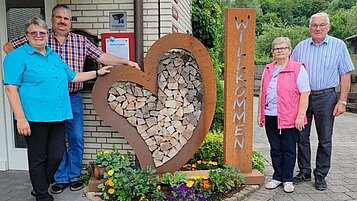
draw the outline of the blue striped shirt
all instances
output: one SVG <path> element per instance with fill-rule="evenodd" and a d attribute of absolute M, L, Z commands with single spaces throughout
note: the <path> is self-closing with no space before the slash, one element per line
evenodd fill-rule
<path fill-rule="evenodd" d="M 320 45 L 316 45 L 311 38 L 302 41 L 295 47 L 291 56 L 293 60 L 304 63 L 310 79 L 310 86 L 313 91 L 317 90 L 321 90 L 338 86 L 340 76 L 354 70 L 354 67 L 349 53 L 346 44 L 341 40 L 337 38 L 327 35 L 323 42 Z"/>

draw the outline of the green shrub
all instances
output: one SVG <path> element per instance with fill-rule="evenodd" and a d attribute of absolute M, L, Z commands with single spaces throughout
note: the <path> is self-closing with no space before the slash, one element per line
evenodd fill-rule
<path fill-rule="evenodd" d="M 197 161 L 207 161 L 217 162 L 219 166 L 220 164 L 222 167 L 223 163 L 223 133 L 221 132 L 210 131 L 207 135 L 200 147 L 193 157 L 190 163 L 197 163 Z"/>
<path fill-rule="evenodd" d="M 135 169 L 129 166 L 116 167 L 120 164 L 116 164 L 113 170 L 108 170 L 104 175 L 105 182 L 98 185 L 98 186 L 103 192 L 103 196 L 104 200 L 118 200 L 127 201 L 153 197 L 158 197 L 154 195 L 159 193 L 162 197 L 163 194 L 157 190 L 157 183 L 159 179 L 158 175 L 156 175 L 155 171 L 148 167 L 142 170 L 140 169 Z M 161 200 L 165 200 L 164 198 Z"/>
<path fill-rule="evenodd" d="M 161 178 L 160 182 L 163 184 L 169 184 L 171 186 L 180 185 L 182 183 L 186 183 L 188 182 L 187 175 L 186 173 L 176 172 L 174 173 L 164 173 Z"/>
<path fill-rule="evenodd" d="M 210 162 L 210 161 L 215 162 L 217 162 L 219 167 L 223 166 L 224 162 L 223 153 L 223 133 L 221 130 L 220 132 L 216 131 L 210 131 L 207 135 L 197 152 L 195 154 L 190 161 L 189 164 L 195 164 L 197 165 L 196 169 L 200 169 L 199 166 L 202 162 L 203 161 Z M 252 154 L 252 168 L 257 170 L 263 173 L 264 169 L 265 169 L 264 160 L 263 156 L 257 151 L 253 149 Z M 211 169 L 215 169 L 217 167 L 215 167 Z"/>
<path fill-rule="evenodd" d="M 256 169 L 262 173 L 263 173 L 264 169 L 265 169 L 264 160 L 263 156 L 258 152 L 258 151 L 254 150 L 252 152 L 252 168 L 255 169 Z"/>
<path fill-rule="evenodd" d="M 211 184 L 211 187 L 212 191 L 220 192 L 222 193 L 230 191 L 230 190 L 239 188 L 244 182 L 245 184 L 244 178 L 241 174 L 239 169 L 232 167 L 228 166 L 230 165 L 225 165 L 224 168 L 220 168 L 213 170 L 209 171 L 209 176 Z"/>
<path fill-rule="evenodd" d="M 129 151 L 125 154 L 120 153 L 120 150 L 115 147 L 117 146 L 113 145 L 113 147 L 111 151 L 105 150 L 98 151 L 94 164 L 100 165 L 109 169 L 113 169 L 113 166 L 117 165 L 115 164 L 119 164 L 122 166 L 130 166 L 132 165 L 131 160 L 133 160 L 131 155 Z"/>

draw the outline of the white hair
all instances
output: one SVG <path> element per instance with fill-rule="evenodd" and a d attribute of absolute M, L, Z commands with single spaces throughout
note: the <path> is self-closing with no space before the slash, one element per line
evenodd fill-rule
<path fill-rule="evenodd" d="M 309 23 L 311 26 L 312 18 L 326 18 L 327 20 L 328 26 L 330 23 L 329 15 L 328 14 L 324 12 L 320 12 L 320 13 L 313 14 L 310 18 L 310 23 Z"/>
<path fill-rule="evenodd" d="M 27 20 L 25 24 L 25 32 L 27 32 L 29 26 L 32 25 L 37 25 L 47 30 L 48 30 L 48 27 L 45 21 L 38 17 L 34 17 L 34 18 Z"/>
<path fill-rule="evenodd" d="M 291 42 L 289 38 L 287 37 L 278 37 L 274 39 L 272 43 L 272 48 L 276 47 L 274 46 L 278 44 L 286 43 L 291 50 Z"/>

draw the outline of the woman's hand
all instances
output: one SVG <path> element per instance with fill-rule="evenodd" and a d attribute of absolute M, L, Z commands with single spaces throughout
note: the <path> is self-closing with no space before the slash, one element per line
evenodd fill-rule
<path fill-rule="evenodd" d="M 264 125 L 262 122 L 261 116 L 259 113 L 257 119 L 257 124 L 261 127 L 265 126 Z"/>
<path fill-rule="evenodd" d="M 98 71 L 99 76 L 106 75 L 104 74 L 110 73 L 110 69 L 114 66 L 105 66 L 101 68 L 98 70 Z"/>
<path fill-rule="evenodd" d="M 29 123 L 27 120 L 28 119 L 18 119 L 17 122 L 17 128 L 19 135 L 25 136 L 29 136 L 31 135 L 31 131 Z"/>
<path fill-rule="evenodd" d="M 295 128 L 299 130 L 300 131 L 301 131 L 305 128 L 304 123 L 304 116 L 302 115 L 298 115 L 295 121 Z"/>

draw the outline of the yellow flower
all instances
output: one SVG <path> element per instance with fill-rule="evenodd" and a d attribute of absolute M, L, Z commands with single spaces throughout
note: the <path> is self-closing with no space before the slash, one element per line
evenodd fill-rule
<path fill-rule="evenodd" d="M 188 187 L 192 187 L 194 183 L 194 181 L 190 181 L 185 185 Z"/>
<path fill-rule="evenodd" d="M 192 168 L 196 168 L 197 165 L 196 164 L 192 164 Z"/>
<path fill-rule="evenodd" d="M 214 166 L 217 166 L 219 164 L 216 162 L 212 162 L 213 167 Z"/>
<path fill-rule="evenodd" d="M 209 178 L 206 176 L 202 176 L 202 179 L 207 180 Z"/>
<path fill-rule="evenodd" d="M 105 152 L 104 150 L 104 154 L 109 154 L 109 151 L 106 150 Z"/>
<path fill-rule="evenodd" d="M 201 176 L 194 176 L 194 180 L 198 180 L 200 177 Z"/>
<path fill-rule="evenodd" d="M 99 156 L 102 155 L 102 151 L 98 151 L 97 155 Z"/>
<path fill-rule="evenodd" d="M 100 190 L 105 191 L 105 187 L 104 187 Z"/>
<path fill-rule="evenodd" d="M 112 187 L 114 186 L 114 182 L 113 181 L 109 179 L 109 180 L 106 181 L 107 184 Z"/>
<path fill-rule="evenodd" d="M 207 164 L 207 161 L 203 161 L 202 164 Z"/>
<path fill-rule="evenodd" d="M 111 187 L 108 191 L 109 194 L 114 194 L 115 190 L 112 188 Z"/>
<path fill-rule="evenodd" d="M 145 195 L 143 195 L 141 196 L 139 201 L 141 201 L 145 199 Z"/>
<path fill-rule="evenodd" d="M 203 161 L 199 160 L 198 159 L 197 164 L 201 164 L 202 162 Z"/>
<path fill-rule="evenodd" d="M 161 190 L 161 186 L 159 184 L 156 188 L 157 190 Z"/>
<path fill-rule="evenodd" d="M 114 170 L 109 170 L 108 173 L 109 176 L 112 176 L 114 172 Z"/>

